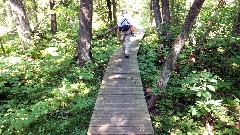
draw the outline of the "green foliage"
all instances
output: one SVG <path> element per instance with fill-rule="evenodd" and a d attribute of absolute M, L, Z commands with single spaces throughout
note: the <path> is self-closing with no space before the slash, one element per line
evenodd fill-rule
<path fill-rule="evenodd" d="M 149 44 L 148 43 L 143 41 L 143 42 L 140 43 L 141 49 L 140 47 L 138 61 L 140 69 L 140 73 L 142 77 L 143 83 L 145 84 L 143 84 L 146 88 L 150 88 L 156 85 L 156 81 L 158 77 L 157 74 L 159 74 L 159 71 L 156 64 L 155 65 L 155 61 L 158 57 L 157 50 L 157 44 L 153 45 Z"/>
<path fill-rule="evenodd" d="M 155 130 L 155 134 L 236 134 L 240 134 L 239 125 L 239 80 L 240 76 L 239 63 L 239 36 L 232 34 L 232 25 L 235 15 L 233 15 L 235 12 L 234 5 L 232 4 L 227 5 L 219 11 L 219 15 L 215 16 L 211 11 L 217 6 L 215 2 L 210 2 L 205 4 L 196 23 L 194 31 L 189 38 L 194 43 L 186 42 L 186 43 L 178 58 L 176 66 L 168 82 L 165 98 L 161 99 L 157 102 L 157 108 L 158 116 L 153 116 L 153 123 Z M 157 45 L 156 35 L 154 31 L 148 31 L 145 41 L 141 42 L 138 59 L 144 88 L 151 88 L 151 93 L 161 94 L 156 87 L 156 82 L 159 77 L 163 63 L 160 61 L 168 55 L 169 48 L 158 49 L 162 46 Z M 217 20 L 210 29 L 211 31 L 209 35 L 206 35 L 206 42 L 200 46 L 200 53 L 197 60 L 194 56 L 195 46 L 194 41 L 197 41 L 203 36 L 204 32 L 208 25 L 205 23 L 212 17 Z M 179 30 L 179 25 L 174 25 L 171 29 L 175 37 Z M 153 56 L 148 54 L 153 54 Z"/>
<path fill-rule="evenodd" d="M 4 55 L 1 51 L 0 62 L 0 121 L 0 134 L 66 134 L 70 133 L 79 134 L 86 134 L 97 92 L 100 86 L 101 80 L 109 59 L 114 50 L 118 47 L 119 41 L 114 37 L 93 41 L 92 46 L 93 56 L 95 60 L 95 63 L 88 62 L 83 68 L 79 68 L 72 60 L 76 49 L 76 42 L 78 27 L 78 20 L 74 17 L 77 13 L 75 7 L 63 8 L 65 7 L 60 7 L 55 10 L 56 13 L 63 14 L 58 19 L 59 27 L 58 32 L 54 40 L 46 28 L 46 27 L 50 26 L 46 23 L 40 24 L 42 34 L 47 33 L 44 37 L 36 35 L 32 39 L 33 41 L 25 51 L 20 44 L 20 39 L 16 37 L 16 33 L 7 33 L 0 38 L 6 52 Z"/>

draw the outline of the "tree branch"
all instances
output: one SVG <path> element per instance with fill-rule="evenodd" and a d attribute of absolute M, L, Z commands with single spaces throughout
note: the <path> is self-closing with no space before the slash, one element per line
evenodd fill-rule
<path fill-rule="evenodd" d="M 93 39 L 97 39 L 103 37 L 117 29 L 118 26 L 116 24 L 115 26 L 110 29 L 109 29 L 105 32 L 95 36 L 94 38 L 93 36 Z"/>

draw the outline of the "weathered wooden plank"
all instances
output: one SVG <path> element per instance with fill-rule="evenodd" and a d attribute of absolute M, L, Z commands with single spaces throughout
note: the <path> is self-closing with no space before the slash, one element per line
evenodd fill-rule
<path fill-rule="evenodd" d="M 140 70 L 133 67 L 111 67 L 107 68 L 107 72 L 106 70 L 107 74 L 109 72 L 118 72 L 116 73 L 128 71 L 127 73 L 130 72 L 128 73 L 136 72 L 134 73 L 139 73 L 140 71 Z"/>
<path fill-rule="evenodd" d="M 129 107 L 129 108 L 124 107 L 126 108 L 120 107 L 111 108 L 101 107 L 94 107 L 95 110 L 99 110 L 112 111 L 134 111 L 132 110 L 139 111 L 148 111 L 147 108 L 137 107 L 133 108 Z"/>
<path fill-rule="evenodd" d="M 99 112 L 94 112 L 91 118 L 93 120 L 105 120 L 109 119 L 114 120 L 120 120 L 118 119 L 125 120 L 132 120 L 136 119 L 134 120 L 138 119 L 136 120 L 144 119 L 146 122 L 146 120 L 150 120 L 150 118 L 148 112 L 142 113 L 137 113 L 139 112 L 133 113 L 135 112 L 129 113 L 131 112 L 127 113 L 126 112 L 118 113 L 113 114 L 115 113 Z"/>
<path fill-rule="evenodd" d="M 137 114 L 141 115 L 145 116 L 143 115 L 149 114 L 148 110 L 131 110 L 127 111 L 123 110 L 93 110 L 93 114 L 111 114 L 116 115 L 125 114 L 123 115 L 127 114 L 125 115 L 130 114 L 136 114 L 137 116 Z"/>
<path fill-rule="evenodd" d="M 127 119 L 123 119 L 119 118 L 120 119 L 112 119 L 102 120 L 104 119 L 100 120 L 96 120 L 92 119 L 90 125 L 88 126 L 95 127 L 107 126 L 116 127 L 139 127 L 137 126 L 144 127 L 148 127 L 150 126 L 151 128 L 151 122 L 149 120 L 139 119 L 140 120 L 134 119 L 130 119 L 132 120 Z"/>
<path fill-rule="evenodd" d="M 110 100 L 119 99 L 123 99 L 127 101 L 128 100 L 134 99 L 133 100 L 145 99 L 145 97 L 140 95 L 123 95 L 125 96 L 121 95 L 112 95 L 108 94 L 110 95 L 98 95 L 97 101 L 98 100 Z"/>
<path fill-rule="evenodd" d="M 95 104 L 114 104 L 112 105 L 116 104 L 114 105 L 121 104 L 144 104 L 145 106 L 146 102 L 146 101 L 142 99 L 141 101 L 141 99 L 137 100 L 129 100 L 125 98 L 120 98 L 122 99 L 108 100 L 105 99 L 101 100 L 97 99 Z"/>
<path fill-rule="evenodd" d="M 139 68 L 138 63 L 138 61 L 131 61 L 131 64 L 126 64 L 126 61 L 122 60 L 121 61 L 119 60 L 114 63 L 110 63 L 109 62 L 108 67 L 132 67 Z"/>
<path fill-rule="evenodd" d="M 124 71 L 112 70 L 108 70 L 104 73 L 121 73 L 125 74 L 134 73 L 139 73 L 139 71 L 135 71 L 125 70 L 126 71 L 122 70 Z"/>
<path fill-rule="evenodd" d="M 123 103 L 128 104 L 133 104 L 142 103 L 140 104 L 146 103 L 145 99 L 141 98 L 137 99 L 138 100 L 134 99 L 120 98 L 121 99 L 117 98 L 119 99 L 104 98 L 99 98 L 101 99 L 97 99 L 96 102 L 97 103 L 103 103 L 108 104 L 106 103 L 111 104 L 118 103 L 125 104 Z"/>
<path fill-rule="evenodd" d="M 118 95 L 144 95 L 144 91 L 142 89 L 136 88 L 103 88 L 101 89 L 100 89 L 98 94 L 103 94 Z"/>
<path fill-rule="evenodd" d="M 119 87 L 111 86 L 100 86 L 100 90 L 104 90 L 105 89 L 106 90 L 110 89 L 114 90 L 112 89 L 117 90 L 132 91 L 143 91 L 143 87 L 142 86 L 138 87 L 130 86 L 123 86 Z"/>
<path fill-rule="evenodd" d="M 152 135 L 154 134 L 153 131 L 152 127 L 114 127 L 106 126 L 102 126 L 100 127 L 89 127 L 88 133 L 86 134 L 91 135 Z"/>
<path fill-rule="evenodd" d="M 113 65 L 108 65 L 107 70 L 110 68 L 118 68 L 116 69 L 121 68 L 125 68 L 132 69 L 130 68 L 135 69 L 139 69 L 138 65 L 137 64 L 125 65 L 123 64 L 125 63 L 118 63 L 114 65 L 112 64 Z"/>
<path fill-rule="evenodd" d="M 125 61 L 129 61 L 129 60 L 133 61 L 137 61 L 137 55 L 131 54 L 132 58 L 131 56 L 131 59 L 126 59 L 124 55 L 125 54 L 113 54 L 115 55 L 112 55 L 116 57 L 111 57 L 110 60 L 118 62 Z"/>
<path fill-rule="evenodd" d="M 96 103 L 94 109 L 102 108 L 107 109 L 109 108 L 109 110 L 112 109 L 126 109 L 135 110 L 133 109 L 140 110 L 145 110 L 146 106 L 146 104 L 118 104 L 120 103 L 116 104 L 110 104 Z"/>
<path fill-rule="evenodd" d="M 116 108 L 120 108 L 124 109 L 131 108 L 134 110 L 135 109 L 139 109 L 137 108 L 142 109 L 146 108 L 145 104 L 146 106 L 146 104 L 141 103 L 135 104 L 121 103 L 117 103 L 113 104 L 101 103 L 99 102 L 95 104 L 95 108 L 113 108 L 111 109 Z"/>
<path fill-rule="evenodd" d="M 106 80 L 106 79 L 109 80 L 122 80 L 120 79 L 125 80 L 141 80 L 140 76 L 137 74 L 124 74 L 126 75 L 122 74 L 108 74 L 104 76 L 103 79 Z"/>
<path fill-rule="evenodd" d="M 115 72 L 117 73 L 111 72 L 105 72 L 104 76 L 105 75 L 109 75 L 107 76 L 112 75 L 126 75 L 130 76 L 128 75 L 132 76 L 136 76 L 141 77 L 140 74 L 140 72 L 131 72 L 127 73 L 123 72 Z"/>
<path fill-rule="evenodd" d="M 141 80 L 127 80 L 119 79 L 121 80 L 111 81 L 103 80 L 102 83 L 102 85 L 120 85 L 124 86 L 129 85 L 134 85 L 132 86 L 136 85 L 140 85 L 141 87 L 142 83 Z"/>
<path fill-rule="evenodd" d="M 116 73 L 112 72 L 106 72 L 103 78 L 103 80 L 110 79 L 125 79 L 129 80 L 134 79 L 141 80 L 141 77 L 138 71 L 138 74 L 137 72 L 135 73 L 131 72 L 132 73 L 126 73 L 126 74 L 119 72 L 114 72 Z"/>
<path fill-rule="evenodd" d="M 111 87 L 115 86 L 116 87 L 122 87 L 120 86 L 125 87 L 131 87 L 132 86 L 136 87 L 140 87 L 143 85 L 141 84 L 135 84 L 133 83 L 123 84 L 117 83 L 119 84 L 101 84 L 105 87 Z"/>

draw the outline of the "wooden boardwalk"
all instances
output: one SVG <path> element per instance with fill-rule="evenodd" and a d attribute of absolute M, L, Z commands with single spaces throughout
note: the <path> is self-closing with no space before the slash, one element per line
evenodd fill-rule
<path fill-rule="evenodd" d="M 137 60 L 137 56 L 138 48 L 137 40 L 142 38 L 143 34 L 143 30 L 139 29 L 135 33 L 137 37 L 131 37 L 130 58 L 126 59 L 124 56 L 122 48 L 119 48 L 111 57 L 100 88 L 94 109 L 88 131 L 88 135 L 153 135 L 153 130 L 151 121 L 147 107 L 146 101 L 144 95 L 138 64 Z"/>

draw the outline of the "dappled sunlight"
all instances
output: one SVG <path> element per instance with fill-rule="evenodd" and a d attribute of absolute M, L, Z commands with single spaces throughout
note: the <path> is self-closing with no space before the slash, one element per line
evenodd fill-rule
<path fill-rule="evenodd" d="M 218 47 L 217 51 L 221 53 L 224 53 L 225 51 L 222 47 Z"/>
<path fill-rule="evenodd" d="M 10 31 L 7 27 L 1 26 L 0 27 L 0 37 L 7 33 L 9 31 Z"/>
<path fill-rule="evenodd" d="M 49 54 L 52 56 L 59 56 L 59 55 L 58 51 L 57 53 L 58 49 L 57 47 L 50 47 L 46 48 L 44 51 L 43 49 L 43 54 L 46 54 L 44 55 Z"/>
<path fill-rule="evenodd" d="M 90 92 L 91 92 L 90 88 L 87 88 L 85 84 L 81 82 L 79 83 L 71 83 L 67 80 L 65 78 L 62 82 L 62 86 L 53 90 L 52 93 L 53 94 L 55 95 L 54 98 L 64 101 L 64 100 L 71 99 L 77 96 L 84 96 L 88 94 Z"/>
<path fill-rule="evenodd" d="M 240 67 L 240 65 L 235 63 L 232 63 L 233 70 L 234 69 L 236 69 Z"/>
<path fill-rule="evenodd" d="M 4 58 L 2 62 L 6 62 L 10 64 L 16 64 L 22 62 L 22 58 L 20 57 L 7 57 L 9 58 Z"/>

